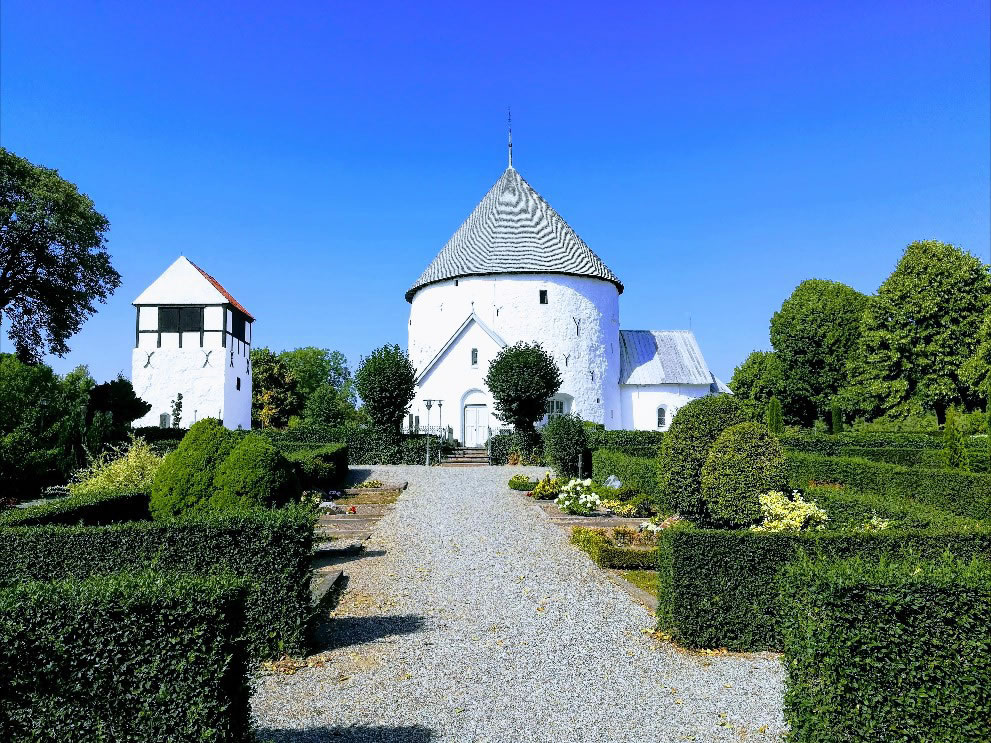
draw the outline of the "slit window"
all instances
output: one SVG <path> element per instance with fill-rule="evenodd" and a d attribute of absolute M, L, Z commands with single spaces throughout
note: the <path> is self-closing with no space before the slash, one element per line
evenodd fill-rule
<path fill-rule="evenodd" d="M 478 364 L 478 348 L 471 348 L 471 365 L 475 368 Z"/>
<path fill-rule="evenodd" d="M 542 288 L 539 292 L 539 304 L 548 304 L 548 291 Z"/>
<path fill-rule="evenodd" d="M 237 376 L 236 381 L 236 390 L 240 391 L 241 389 L 241 378 Z"/>
<path fill-rule="evenodd" d="M 657 428 L 661 429 L 665 427 L 667 423 L 667 412 L 666 408 L 662 406 L 657 408 Z"/>

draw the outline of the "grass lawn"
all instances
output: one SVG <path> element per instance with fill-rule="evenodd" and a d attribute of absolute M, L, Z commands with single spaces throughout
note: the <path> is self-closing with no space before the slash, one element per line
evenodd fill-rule
<path fill-rule="evenodd" d="M 623 578 L 638 588 L 649 593 L 655 597 L 658 595 L 658 588 L 657 584 L 658 578 L 658 572 L 649 570 L 620 570 L 616 572 L 621 574 Z"/>

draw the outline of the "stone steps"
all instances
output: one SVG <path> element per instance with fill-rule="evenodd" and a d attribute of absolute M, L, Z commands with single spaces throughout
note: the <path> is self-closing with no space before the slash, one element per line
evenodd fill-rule
<path fill-rule="evenodd" d="M 488 452 L 484 449 L 477 449 L 460 447 L 443 456 L 441 466 L 488 466 L 489 462 L 488 457 Z"/>

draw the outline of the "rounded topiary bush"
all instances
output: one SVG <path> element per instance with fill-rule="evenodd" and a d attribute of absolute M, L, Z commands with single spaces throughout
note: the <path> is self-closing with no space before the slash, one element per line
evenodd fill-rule
<path fill-rule="evenodd" d="M 219 420 L 207 417 L 193 424 L 176 449 L 165 457 L 155 476 L 152 487 L 150 507 L 153 518 L 160 519 L 175 517 L 187 513 L 206 509 L 214 490 L 214 478 L 220 464 L 226 459 L 237 443 L 237 435 L 225 428 Z"/>
<path fill-rule="evenodd" d="M 585 466 L 586 451 L 588 447 L 586 429 L 581 419 L 576 415 L 560 415 L 552 418 L 543 428 L 541 432 L 545 459 L 559 477 L 580 477 Z"/>
<path fill-rule="evenodd" d="M 268 440 L 257 434 L 247 434 L 236 446 L 218 468 L 214 480 L 214 492 L 209 501 L 209 508 L 214 511 L 227 511 L 258 507 L 272 507 L 283 505 L 299 495 L 299 482 L 292 465 Z"/>
<path fill-rule="evenodd" d="M 733 395 L 719 394 L 695 399 L 678 410 L 664 436 L 661 449 L 660 478 L 660 488 L 664 503 L 686 519 L 701 520 L 707 516 L 701 492 L 701 472 L 711 446 L 723 431 L 732 426 L 747 421 L 748 417 L 742 404 Z"/>
<path fill-rule="evenodd" d="M 755 423 L 741 423 L 726 429 L 713 444 L 701 472 L 701 483 L 703 499 L 710 516 L 715 522 L 733 527 L 749 526 L 759 521 L 762 515 L 759 496 L 770 491 L 781 491 L 787 482 L 787 471 L 784 452 L 779 440 L 763 425 Z"/>

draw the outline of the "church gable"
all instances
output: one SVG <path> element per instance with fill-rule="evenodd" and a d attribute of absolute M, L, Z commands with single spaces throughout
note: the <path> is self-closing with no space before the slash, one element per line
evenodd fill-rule
<path fill-rule="evenodd" d="M 473 313 L 471 313 L 423 370 L 418 371 L 417 384 L 422 385 L 442 367 L 450 367 L 455 374 L 472 375 L 477 376 L 479 372 L 482 377 L 487 373 L 489 362 L 507 344 L 497 333 Z"/>

